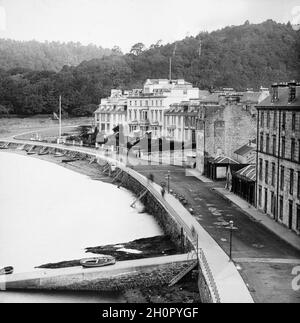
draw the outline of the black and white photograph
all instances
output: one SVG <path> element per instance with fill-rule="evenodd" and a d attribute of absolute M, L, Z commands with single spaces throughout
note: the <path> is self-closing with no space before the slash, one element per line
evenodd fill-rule
<path fill-rule="evenodd" d="M 98 319 L 192 318 L 199 319 L 202 306 L 208 303 L 300 303 L 300 0 L 0 0 L 0 303 L 98 303 Z"/>

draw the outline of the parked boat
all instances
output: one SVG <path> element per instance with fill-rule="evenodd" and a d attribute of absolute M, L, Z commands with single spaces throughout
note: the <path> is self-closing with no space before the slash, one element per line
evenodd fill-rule
<path fill-rule="evenodd" d="M 1 269 L 0 270 L 0 275 L 8 275 L 13 273 L 14 269 L 13 267 L 9 266 L 10 267 L 5 267 Z"/>
<path fill-rule="evenodd" d="M 59 157 L 63 157 L 66 155 L 62 153 L 55 153 L 54 157 L 58 158 Z"/>
<path fill-rule="evenodd" d="M 45 152 L 38 153 L 39 156 L 48 155 L 50 153 L 48 152 L 49 151 Z"/>
<path fill-rule="evenodd" d="M 61 161 L 64 163 L 68 163 L 73 162 L 81 160 L 77 158 L 71 158 L 69 159 L 65 159 Z"/>
<path fill-rule="evenodd" d="M 82 259 L 80 262 L 81 265 L 85 268 L 103 267 L 104 266 L 113 265 L 116 263 L 116 259 L 114 257 L 110 256 L 102 255 L 104 256 L 101 256 L 93 258 Z"/>

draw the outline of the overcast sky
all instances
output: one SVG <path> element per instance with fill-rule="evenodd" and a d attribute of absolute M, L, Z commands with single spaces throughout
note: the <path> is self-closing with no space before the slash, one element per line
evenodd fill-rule
<path fill-rule="evenodd" d="M 188 35 L 195 35 L 201 31 L 212 31 L 230 25 L 239 25 L 248 20 L 252 23 L 258 23 L 270 18 L 279 22 L 300 21 L 300 0 L 0 0 L 0 37 L 21 40 L 29 40 L 34 39 L 42 41 L 48 40 L 65 41 L 78 41 L 84 44 L 92 43 L 110 48 L 116 45 L 120 46 L 126 53 L 135 42 L 142 42 L 148 46 L 161 39 L 165 43 L 181 39 Z"/>

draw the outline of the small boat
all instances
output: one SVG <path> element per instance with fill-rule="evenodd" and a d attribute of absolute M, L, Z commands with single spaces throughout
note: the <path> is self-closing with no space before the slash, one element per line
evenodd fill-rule
<path fill-rule="evenodd" d="M 103 256 L 96 257 L 94 258 L 82 259 L 80 262 L 81 265 L 85 268 L 103 267 L 104 266 L 113 265 L 116 263 L 116 259 L 114 257 L 110 256 L 103 255 Z"/>
<path fill-rule="evenodd" d="M 29 151 L 28 150 L 27 155 L 35 155 L 37 153 L 33 151 Z"/>
<path fill-rule="evenodd" d="M 66 155 L 62 153 L 56 153 L 55 152 L 54 157 L 59 158 L 59 157 L 63 157 Z"/>
<path fill-rule="evenodd" d="M 48 155 L 50 153 L 48 151 L 39 153 L 37 154 L 40 156 Z"/>
<path fill-rule="evenodd" d="M 13 267 L 9 266 L 10 267 L 5 267 L 1 269 L 0 270 L 0 275 L 8 275 L 13 273 L 14 269 Z"/>
<path fill-rule="evenodd" d="M 77 158 L 71 158 L 69 159 L 65 159 L 61 161 L 64 163 L 68 163 L 73 162 L 81 160 Z"/>

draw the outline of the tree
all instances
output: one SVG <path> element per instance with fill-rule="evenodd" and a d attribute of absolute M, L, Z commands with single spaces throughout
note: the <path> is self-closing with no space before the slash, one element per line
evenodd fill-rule
<path fill-rule="evenodd" d="M 134 45 L 133 45 L 130 51 L 130 53 L 136 56 L 140 55 L 146 48 L 144 44 L 142 43 L 138 43 Z"/>

